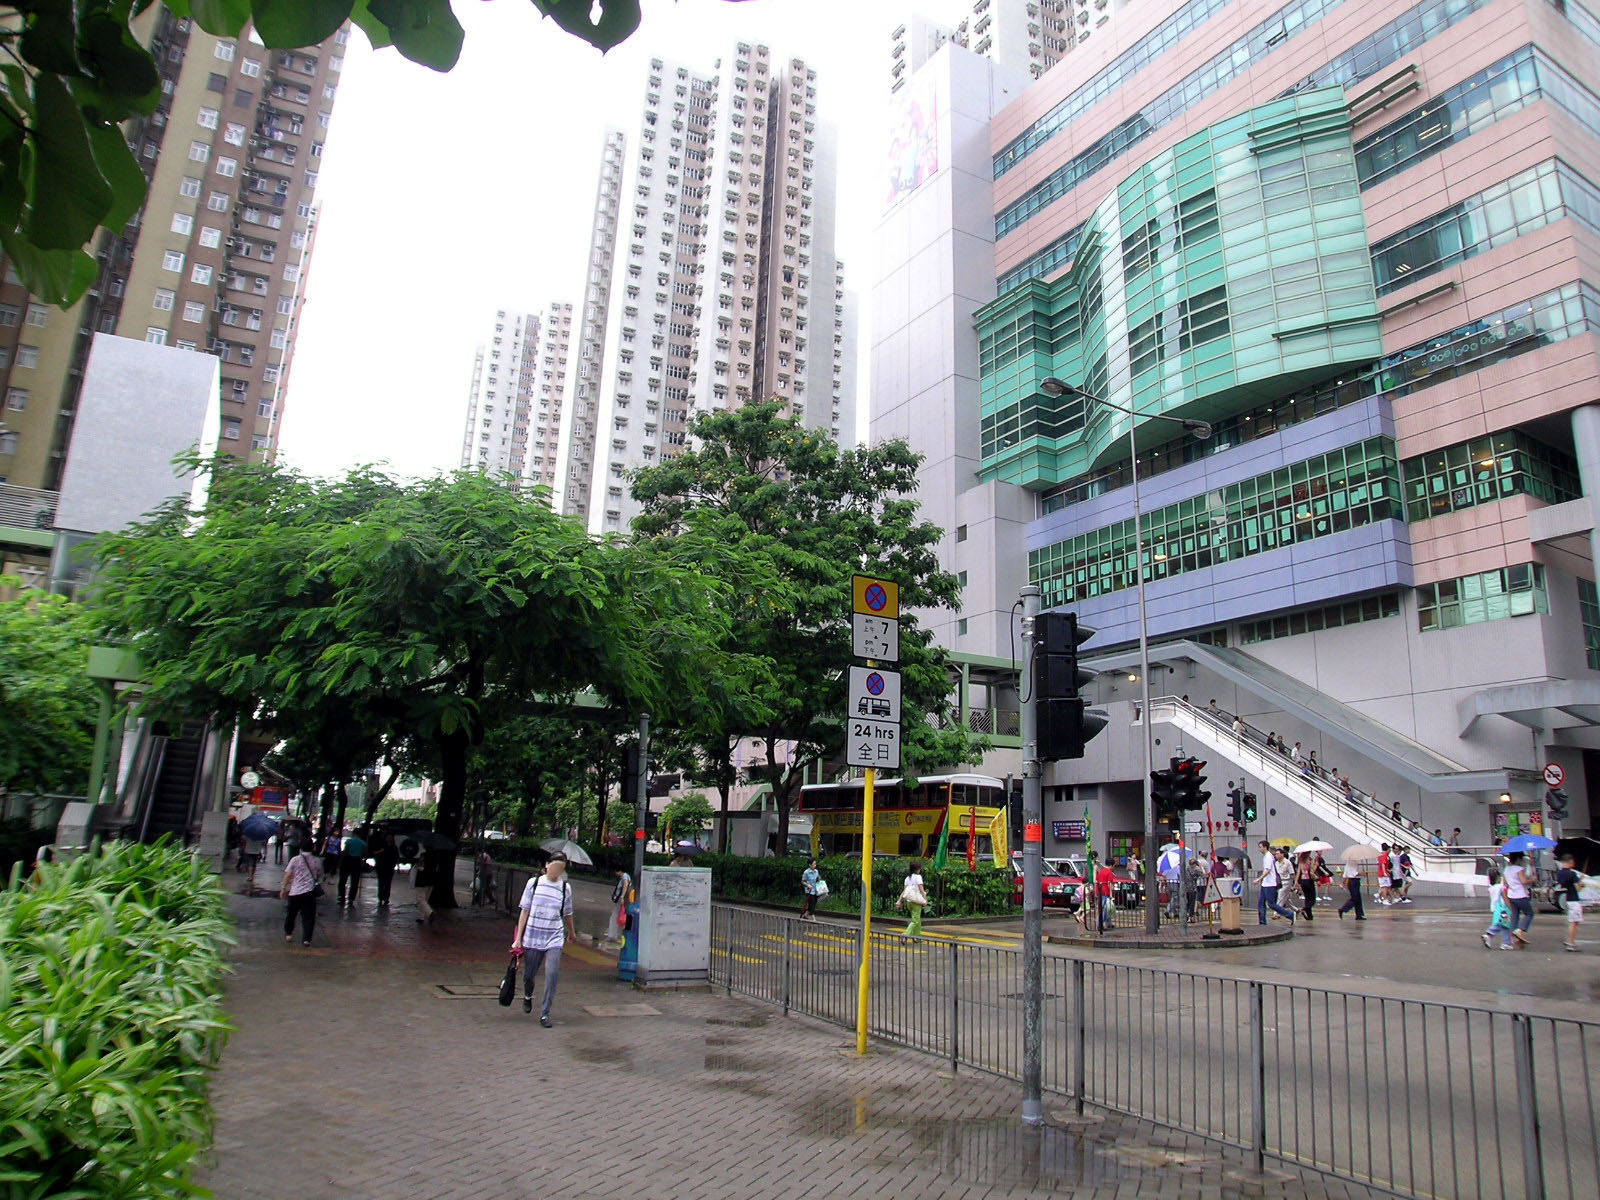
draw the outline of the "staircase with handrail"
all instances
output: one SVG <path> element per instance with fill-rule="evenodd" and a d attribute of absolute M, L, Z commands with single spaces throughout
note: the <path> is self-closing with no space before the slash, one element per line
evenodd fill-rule
<path fill-rule="evenodd" d="M 1246 724 L 1236 733 L 1230 717 L 1215 715 L 1171 696 L 1151 700 L 1151 720 L 1170 723 L 1213 753 L 1269 786 L 1323 821 L 1328 827 L 1357 842 L 1405 844 L 1412 858 L 1417 880 L 1465 885 L 1487 883 L 1478 872 L 1476 856 L 1465 852 L 1450 853 L 1428 843 L 1428 832 L 1410 822 L 1394 820 L 1393 813 L 1359 791 L 1347 796 L 1342 789 L 1266 745 L 1265 736 Z"/>

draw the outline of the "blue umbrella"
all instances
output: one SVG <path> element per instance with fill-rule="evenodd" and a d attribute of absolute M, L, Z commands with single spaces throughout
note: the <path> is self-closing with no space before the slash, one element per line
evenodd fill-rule
<path fill-rule="evenodd" d="M 1554 840 L 1542 835 L 1524 834 L 1515 836 L 1507 840 L 1499 849 L 1499 853 L 1504 854 L 1552 849 L 1557 845 Z"/>
<path fill-rule="evenodd" d="M 1157 873 L 1170 879 L 1178 874 L 1180 861 L 1180 852 L 1176 847 L 1164 852 L 1157 861 Z M 1185 858 L 1192 857 L 1193 852 L 1188 849 L 1182 849 L 1181 854 Z"/>
<path fill-rule="evenodd" d="M 276 834 L 278 827 L 277 822 L 259 813 L 255 813 L 245 818 L 239 825 L 240 832 L 244 837 L 258 841 L 266 841 Z"/>

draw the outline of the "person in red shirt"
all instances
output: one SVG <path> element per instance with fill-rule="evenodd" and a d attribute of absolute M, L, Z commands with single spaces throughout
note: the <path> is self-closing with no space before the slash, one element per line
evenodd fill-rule
<path fill-rule="evenodd" d="M 1099 928 L 1103 931 L 1111 921 L 1113 906 L 1114 872 L 1109 862 L 1100 861 L 1095 872 L 1096 893 L 1099 901 Z"/>

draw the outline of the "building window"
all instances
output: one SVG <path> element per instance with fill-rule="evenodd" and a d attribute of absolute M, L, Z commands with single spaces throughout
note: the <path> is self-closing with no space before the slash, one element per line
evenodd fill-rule
<path fill-rule="evenodd" d="M 1397 616 L 1400 611 L 1400 593 L 1393 592 L 1327 607 L 1242 623 L 1239 632 L 1241 646 L 1273 639 L 1332 629 L 1354 624 Z"/>
<path fill-rule="evenodd" d="M 182 235 L 188 235 L 192 233 L 194 220 L 192 215 L 183 213 L 175 213 L 172 218 L 171 225 L 171 231 Z"/>
<path fill-rule="evenodd" d="M 1144 518 L 1144 573 L 1146 580 L 1157 580 L 1276 550 L 1382 520 L 1402 520 L 1398 472 L 1392 440 L 1380 436 L 1157 509 Z M 1044 605 L 1051 608 L 1135 586 L 1133 522 L 1124 520 L 1030 552 L 1030 578 L 1042 588 Z"/>
<path fill-rule="evenodd" d="M 1600 592 L 1593 581 L 1580 578 L 1577 581 L 1580 613 L 1587 665 L 1592 670 L 1600 670 Z"/>
<path fill-rule="evenodd" d="M 236 43 L 221 41 L 215 45 L 214 50 L 215 57 L 224 61 L 233 61 L 236 53 Z"/>
<path fill-rule="evenodd" d="M 50 317 L 50 310 L 48 306 L 35 303 L 29 303 L 27 311 L 27 322 L 30 326 L 43 327 L 48 324 Z"/>
<path fill-rule="evenodd" d="M 288 334 L 286 330 L 274 329 L 270 336 L 270 342 L 273 348 L 283 349 L 287 346 L 288 338 Z"/>
<path fill-rule="evenodd" d="M 1225 287 L 1218 286 L 1182 300 L 1180 307 L 1179 350 L 1185 352 L 1195 347 L 1228 336 L 1229 322 Z"/>
<path fill-rule="evenodd" d="M 20 443 L 20 435 L 15 432 L 0 432 L 0 454 L 13 455 L 17 453 Z"/>
<path fill-rule="evenodd" d="M 1420 631 L 1426 632 L 1517 616 L 1549 612 L 1543 565 L 1519 564 L 1513 566 L 1420 586 L 1416 590 Z"/>
<path fill-rule="evenodd" d="M 261 61 L 249 58 L 247 58 L 240 64 L 240 70 L 242 75 L 250 77 L 259 77 L 262 66 Z"/>
<path fill-rule="evenodd" d="M 202 187 L 201 178 L 185 176 L 180 182 L 180 194 L 187 198 L 197 198 L 201 195 Z"/>
<path fill-rule="evenodd" d="M 220 157 L 216 165 L 216 172 L 219 176 L 228 177 L 234 177 L 237 173 L 237 161 L 230 157 Z"/>
<path fill-rule="evenodd" d="M 20 344 L 16 347 L 15 364 L 17 368 L 36 368 L 39 360 L 39 350 L 36 346 Z"/>
<path fill-rule="evenodd" d="M 200 246 L 207 248 L 215 248 L 221 245 L 221 232 L 219 228 L 204 226 L 200 230 L 199 241 Z"/>
<path fill-rule="evenodd" d="M 9 387 L 6 391 L 6 406 L 9 411 L 26 411 L 30 394 L 27 389 L 19 387 Z"/>
<path fill-rule="evenodd" d="M 207 311 L 205 304 L 190 301 L 185 303 L 183 314 L 183 320 L 192 323 L 202 323 L 205 319 Z"/>
<path fill-rule="evenodd" d="M 208 143 L 200 141 L 192 141 L 188 156 L 191 161 L 203 163 L 209 161 L 210 155 L 210 147 Z"/>
<path fill-rule="evenodd" d="M 163 255 L 162 266 L 164 270 L 179 272 L 183 269 L 185 256 L 182 252 L 174 250 L 166 250 Z"/>
<path fill-rule="evenodd" d="M 152 304 L 154 309 L 162 311 L 170 311 L 175 307 L 175 290 L 164 288 L 154 288 Z"/>
<path fill-rule="evenodd" d="M 1517 495 L 1529 495 L 1552 505 L 1581 497 L 1582 492 L 1576 459 L 1515 429 L 1453 445 L 1402 462 L 1407 518 L 1415 522 Z"/>
<path fill-rule="evenodd" d="M 210 129 L 217 129 L 220 119 L 220 114 L 219 110 L 207 107 L 200 107 L 197 116 L 197 123 L 202 127 Z"/>
<path fill-rule="evenodd" d="M 246 133 L 246 129 L 244 125 L 236 123 L 229 123 L 224 130 L 224 139 L 228 144 L 236 146 L 243 146 Z M 219 163 L 219 173 L 221 168 Z"/>
<path fill-rule="evenodd" d="M 19 323 L 21 316 L 21 310 L 18 306 L 6 304 L 0 304 L 0 327 L 16 327 Z"/>
<path fill-rule="evenodd" d="M 229 198 L 224 192 L 211 192 L 206 203 L 209 211 L 222 212 L 228 211 Z"/>
<path fill-rule="evenodd" d="M 241 422 L 235 418 L 225 418 L 223 422 L 222 437 L 228 440 L 238 440 L 241 435 Z"/>
<path fill-rule="evenodd" d="M 153 326 L 148 328 L 144 340 L 148 343 L 159 345 L 165 345 L 167 341 L 167 330 L 163 328 Z"/>

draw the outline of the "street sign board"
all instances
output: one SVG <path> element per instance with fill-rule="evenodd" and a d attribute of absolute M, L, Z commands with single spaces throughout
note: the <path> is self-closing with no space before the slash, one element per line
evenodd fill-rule
<path fill-rule="evenodd" d="M 853 721 L 858 718 L 897 724 L 901 719 L 901 680 L 899 672 L 885 669 L 854 666 L 849 668 L 849 684 L 846 716 Z"/>
<path fill-rule="evenodd" d="M 1202 824 L 1198 821 L 1185 821 L 1183 826 L 1185 834 L 1197 834 L 1202 832 Z"/>
<path fill-rule="evenodd" d="M 872 767 L 884 770 L 897 770 L 900 766 L 900 724 L 851 716 L 847 722 L 847 762 L 848 766 Z"/>
<path fill-rule="evenodd" d="M 852 578 L 853 612 L 866 614 L 893 620 L 899 617 L 899 585 L 893 582 L 855 574 Z"/>
<path fill-rule="evenodd" d="M 852 614 L 853 644 L 853 653 L 855 657 L 886 663 L 894 663 L 899 661 L 899 629 L 898 620 L 857 612 Z"/>
<path fill-rule="evenodd" d="M 1543 771 L 1543 780 L 1549 788 L 1558 788 L 1562 786 L 1565 777 L 1564 770 L 1559 764 L 1552 762 L 1546 764 Z"/>

